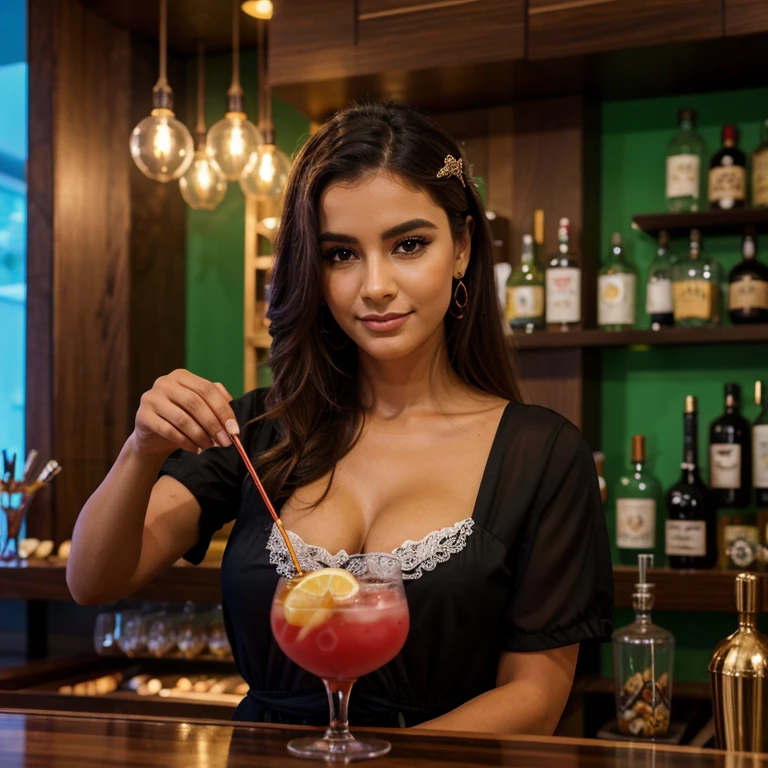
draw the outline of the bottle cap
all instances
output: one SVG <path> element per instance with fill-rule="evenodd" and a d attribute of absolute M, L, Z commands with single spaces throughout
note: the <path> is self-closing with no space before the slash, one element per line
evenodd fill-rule
<path fill-rule="evenodd" d="M 681 108 L 678 113 L 678 122 L 689 121 L 687 122 L 695 123 L 696 115 L 693 109 L 689 108 Z"/>
<path fill-rule="evenodd" d="M 759 379 L 755 382 L 754 393 L 754 399 L 756 405 L 762 405 L 762 383 Z"/>
<path fill-rule="evenodd" d="M 685 399 L 685 413 L 695 413 L 697 409 L 697 401 L 696 397 L 691 395 L 687 395 Z"/>
<path fill-rule="evenodd" d="M 750 259 L 755 257 L 756 250 L 755 246 L 755 242 L 753 236 L 748 234 L 749 235 L 745 235 L 742 246 L 742 254 L 745 259 Z"/>
<path fill-rule="evenodd" d="M 649 611 L 653 608 L 655 597 L 653 593 L 653 589 L 655 585 L 647 581 L 647 575 L 648 569 L 653 567 L 654 557 L 652 554 L 642 554 L 638 556 L 638 583 L 635 584 L 635 590 L 633 593 L 633 607 L 637 610 Z"/>
<path fill-rule="evenodd" d="M 724 393 L 726 397 L 732 396 L 737 403 L 740 398 L 740 387 L 738 383 L 729 382 L 724 385 Z"/>
<path fill-rule="evenodd" d="M 756 575 L 751 573 L 741 573 L 736 576 L 736 608 L 739 613 L 757 613 L 757 597 L 758 581 Z"/>
<path fill-rule="evenodd" d="M 623 241 L 621 233 L 617 232 L 613 232 L 611 238 L 612 247 L 621 246 Z"/>
<path fill-rule="evenodd" d="M 634 435 L 632 438 L 632 463 L 645 462 L 645 439 L 644 435 Z"/>
<path fill-rule="evenodd" d="M 534 211 L 534 241 L 539 245 L 544 245 L 544 212 L 541 208 Z"/>
<path fill-rule="evenodd" d="M 666 247 L 669 245 L 670 240 L 668 231 L 664 229 L 659 231 L 658 242 L 659 246 Z"/>
<path fill-rule="evenodd" d="M 729 141 L 736 143 L 738 136 L 738 131 L 735 126 L 730 124 L 723 125 L 722 134 L 723 142 Z"/>

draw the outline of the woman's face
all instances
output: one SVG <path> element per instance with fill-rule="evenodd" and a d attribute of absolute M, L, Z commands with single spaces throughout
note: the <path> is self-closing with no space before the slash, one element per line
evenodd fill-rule
<path fill-rule="evenodd" d="M 472 221 L 469 217 L 463 235 L 454 242 L 446 213 L 423 192 L 410 186 L 397 176 L 379 171 L 355 182 L 333 184 L 325 191 L 320 202 L 320 246 L 323 257 L 323 296 L 336 322 L 361 350 L 376 359 L 389 360 L 403 357 L 429 342 L 442 339 L 444 318 L 452 297 L 452 278 L 465 274 L 470 250 Z"/>

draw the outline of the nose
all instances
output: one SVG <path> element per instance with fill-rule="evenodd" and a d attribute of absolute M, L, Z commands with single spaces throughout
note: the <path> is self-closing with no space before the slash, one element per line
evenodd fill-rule
<path fill-rule="evenodd" d="M 365 259 L 365 269 L 361 291 L 361 296 L 365 299 L 375 302 L 381 302 L 385 300 L 390 300 L 396 295 L 397 291 L 393 265 L 390 260 L 381 254 L 375 254 Z"/>

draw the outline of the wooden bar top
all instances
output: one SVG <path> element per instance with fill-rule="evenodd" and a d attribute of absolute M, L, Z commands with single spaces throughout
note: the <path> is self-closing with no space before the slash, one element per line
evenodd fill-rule
<path fill-rule="evenodd" d="M 16 768 L 102 768 L 106 766 L 140 766 L 150 768 L 305 768 L 317 763 L 292 757 L 285 751 L 288 739 L 318 730 L 274 725 L 216 724 L 210 722 L 144 718 L 64 715 L 56 713 L 30 713 L 0 710 L 0 765 Z M 421 731 L 372 729 L 393 743 L 391 754 L 367 764 L 391 768 L 479 768 L 483 766 L 518 766 L 522 768 L 745 768 L 768 768 L 768 755 L 731 753 L 693 748 L 561 738 L 486 736 Z"/>

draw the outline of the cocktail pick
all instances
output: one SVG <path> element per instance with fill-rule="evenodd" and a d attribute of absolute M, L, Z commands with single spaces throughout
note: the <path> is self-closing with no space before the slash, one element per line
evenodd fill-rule
<path fill-rule="evenodd" d="M 26 483 L 32 476 L 32 470 L 37 462 L 38 455 L 38 451 L 34 449 L 31 449 L 28 455 L 24 466 L 23 473 L 22 482 Z"/>
<path fill-rule="evenodd" d="M 282 523 L 269 499 L 263 486 L 237 434 L 228 433 L 243 460 L 250 474 L 282 537 L 285 543 L 298 576 L 303 576 L 304 574 L 286 531 Z"/>

